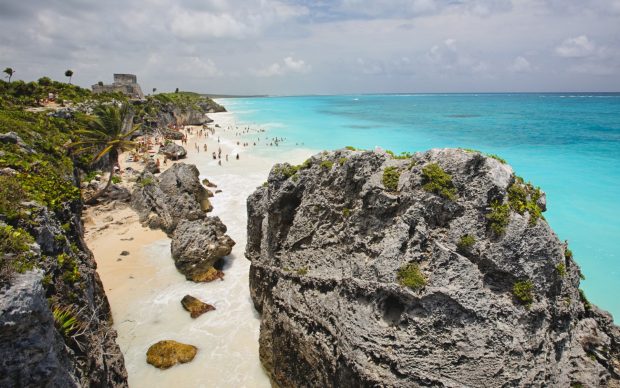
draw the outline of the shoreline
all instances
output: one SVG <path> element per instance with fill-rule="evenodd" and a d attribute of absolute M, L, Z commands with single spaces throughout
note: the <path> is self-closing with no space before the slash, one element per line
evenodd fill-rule
<path fill-rule="evenodd" d="M 236 243 L 224 266 L 225 280 L 208 283 L 194 283 L 186 280 L 176 269 L 170 253 L 170 240 L 163 231 L 144 228 L 138 221 L 137 215 L 128 205 L 106 209 L 100 206 L 88 208 L 84 214 L 85 238 L 94 255 L 114 319 L 114 327 L 118 333 L 117 341 L 124 355 L 131 387 L 180 384 L 186 386 L 205 386 L 205 381 L 209 381 L 208 386 L 270 387 L 269 379 L 263 370 L 258 357 L 258 337 L 260 322 L 250 298 L 248 279 L 250 262 L 244 256 L 246 240 L 246 197 L 265 181 L 272 166 L 277 162 L 300 163 L 315 152 L 311 150 L 298 148 L 291 150 L 274 148 L 269 157 L 253 152 L 253 146 L 241 146 L 246 136 L 237 137 L 236 122 L 234 114 L 230 112 L 208 114 L 215 121 L 207 125 L 215 130 L 215 134 L 202 139 L 197 136 L 199 126 L 187 140 L 187 157 L 177 162 L 196 165 L 200 172 L 200 180 L 207 178 L 218 186 L 215 190 L 223 190 L 210 199 L 214 209 L 209 216 L 219 216 L 228 229 L 228 233 Z M 150 345 L 162 339 L 172 339 L 198 346 L 198 353 L 193 361 L 163 371 L 146 364 L 146 351 Z M 216 310 L 193 320 L 179 302 L 187 293 L 215 306 Z M 222 167 L 212 157 L 212 153 L 222 147 Z M 126 155 L 121 155 L 121 168 L 135 165 L 126 161 Z M 160 165 L 162 172 L 173 164 Z M 121 251 L 128 251 L 130 255 L 120 256 Z M 259 136 L 268 136 L 269 132 L 262 132 Z M 239 152 L 240 160 L 234 159 Z"/>

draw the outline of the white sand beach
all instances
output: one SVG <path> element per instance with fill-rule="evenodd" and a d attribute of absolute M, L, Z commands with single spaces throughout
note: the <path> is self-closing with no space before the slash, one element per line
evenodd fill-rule
<path fill-rule="evenodd" d="M 237 145 L 236 129 L 227 130 L 228 126 L 236 127 L 233 113 L 226 112 L 208 115 L 216 121 L 208 126 L 216 130 L 214 135 L 198 138 L 196 129 L 187 142 L 188 157 L 180 161 L 198 166 L 201 179 L 207 178 L 223 191 L 210 199 L 215 211 L 209 214 L 219 216 L 228 228 L 228 234 L 237 242 L 231 254 L 226 260 L 224 280 L 207 283 L 194 283 L 186 280 L 176 269 L 170 253 L 170 241 L 162 231 L 145 228 L 140 225 L 136 213 L 130 208 L 106 210 L 96 207 L 85 212 L 86 240 L 96 259 L 99 273 L 111 306 L 119 344 L 124 355 L 131 387 L 270 387 L 269 379 L 263 371 L 258 356 L 259 317 L 254 309 L 250 298 L 248 278 L 250 263 L 244 256 L 246 241 L 246 198 L 266 180 L 270 169 L 277 162 L 300 163 L 315 152 L 301 149 L 285 152 L 275 148 L 270 158 L 257 155 L 252 145 L 244 147 Z M 166 338 L 198 346 L 198 352 L 193 362 L 175 366 L 167 370 L 160 370 L 146 363 L 146 352 L 150 345 Z M 193 320 L 182 307 L 180 301 L 185 294 L 190 294 L 216 307 L 216 310 Z M 222 148 L 221 166 L 212 157 L 212 153 Z M 121 251 L 128 251 L 130 255 L 120 256 Z M 195 141 L 200 146 L 199 152 L 194 148 Z M 257 136 L 269 136 L 268 131 Z M 240 159 L 234 158 L 238 152 Z"/>

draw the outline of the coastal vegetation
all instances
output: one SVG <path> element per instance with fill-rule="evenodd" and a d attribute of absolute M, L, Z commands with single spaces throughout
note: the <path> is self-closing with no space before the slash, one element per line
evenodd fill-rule
<path fill-rule="evenodd" d="M 89 153 L 94 154 L 91 163 L 96 163 L 102 158 L 107 155 L 109 159 L 108 163 L 109 167 L 109 176 L 107 184 L 100 190 L 87 200 L 87 203 L 93 203 L 108 190 L 113 180 L 114 174 L 114 169 L 118 164 L 118 158 L 121 153 L 132 149 L 136 147 L 136 143 L 130 139 L 140 128 L 140 124 L 133 124 L 133 113 L 126 104 L 120 108 L 113 105 L 103 105 L 96 108 L 95 112 L 95 116 L 91 121 L 88 129 L 82 129 L 78 131 L 80 139 L 70 145 L 72 146 L 78 154 Z"/>
<path fill-rule="evenodd" d="M 489 223 L 489 226 L 494 233 L 499 236 L 504 233 L 506 228 L 509 223 L 510 217 L 510 206 L 507 204 L 503 204 L 497 200 L 496 200 L 491 203 L 491 210 L 486 216 Z"/>
<path fill-rule="evenodd" d="M 530 306 L 534 301 L 533 288 L 533 283 L 529 280 L 522 280 L 514 282 L 512 292 L 516 299 L 526 306 Z"/>
<path fill-rule="evenodd" d="M 400 268 L 397 273 L 397 278 L 398 282 L 402 285 L 410 288 L 413 290 L 418 290 L 422 288 L 426 285 L 426 279 L 419 268 L 418 264 L 414 263 L 407 263 Z"/>
<path fill-rule="evenodd" d="M 466 234 L 462 236 L 461 237 L 457 244 L 457 250 L 461 253 L 468 253 L 471 249 L 475 243 L 476 241 L 474 236 L 470 234 Z"/>
<path fill-rule="evenodd" d="M 453 184 L 451 175 L 447 174 L 437 163 L 431 163 L 423 167 L 422 171 L 423 181 L 423 188 L 427 191 L 438 195 L 446 199 L 452 200 L 456 200 L 457 191 Z"/>
<path fill-rule="evenodd" d="M 3 71 L 6 75 L 7 74 L 8 81 L 10 84 L 12 76 L 15 72 L 12 68 L 8 67 L 6 67 Z"/>
<path fill-rule="evenodd" d="M 542 193 L 539 188 L 535 188 L 531 183 L 525 183 L 523 178 L 517 176 L 514 183 L 508 188 L 508 203 L 513 211 L 523 215 L 526 210 L 530 215 L 529 221 L 530 225 L 535 225 L 538 219 L 543 218 L 542 213 L 543 209 L 538 205 L 538 201 L 541 197 Z"/>
<path fill-rule="evenodd" d="M 382 181 L 385 188 L 390 191 L 395 192 L 397 191 L 399 181 L 400 177 L 400 173 L 396 167 L 391 166 L 384 168 Z"/>

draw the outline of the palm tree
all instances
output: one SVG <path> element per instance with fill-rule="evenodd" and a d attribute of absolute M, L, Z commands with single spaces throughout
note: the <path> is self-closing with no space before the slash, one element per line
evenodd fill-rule
<path fill-rule="evenodd" d="M 89 152 L 93 152 L 94 155 L 91 163 L 95 163 L 107 154 L 109 158 L 109 178 L 106 186 L 90 198 L 86 200 L 86 204 L 92 204 L 109 189 L 114 173 L 114 169 L 118 164 L 118 160 L 120 153 L 133 149 L 136 145 L 135 141 L 130 140 L 132 135 L 140 129 L 140 124 L 133 125 L 133 113 L 126 104 L 119 108 L 113 105 L 106 105 L 95 108 L 95 117 L 92 121 L 89 129 L 85 129 L 78 131 L 82 139 L 70 145 L 75 148 L 77 153 Z"/>
<path fill-rule="evenodd" d="M 5 68 L 3 72 L 7 74 L 8 78 L 8 82 L 10 83 L 11 82 L 11 78 L 12 76 L 15 72 L 12 68 L 8 67 L 6 68 Z"/>
<path fill-rule="evenodd" d="M 67 77 L 69 77 L 69 84 L 71 84 L 71 80 L 73 73 L 73 71 L 71 70 L 66 70 L 64 74 Z"/>
<path fill-rule="evenodd" d="M 155 93 L 157 89 L 158 88 L 153 88 L 152 91 L 154 95 Z"/>

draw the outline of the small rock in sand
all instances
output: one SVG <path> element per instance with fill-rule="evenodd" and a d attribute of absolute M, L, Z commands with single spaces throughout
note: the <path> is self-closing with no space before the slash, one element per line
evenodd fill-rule
<path fill-rule="evenodd" d="M 129 251 L 125 251 L 125 250 L 121 252 L 120 255 L 123 256 L 127 256 L 131 253 Z"/>
<path fill-rule="evenodd" d="M 221 190 L 215 190 L 216 195 L 217 193 L 221 193 L 223 191 Z"/>
<path fill-rule="evenodd" d="M 210 311 L 215 310 L 215 307 L 209 304 L 205 303 L 194 297 L 190 295 L 185 295 L 181 301 L 183 308 L 189 312 L 192 318 L 196 318 L 205 313 Z"/>
<path fill-rule="evenodd" d="M 197 348 L 195 346 L 181 343 L 171 340 L 163 340 L 165 341 L 160 341 L 150 347 L 147 352 L 147 363 L 161 369 L 166 369 L 179 363 L 185 363 L 193 360 L 197 352 Z"/>

